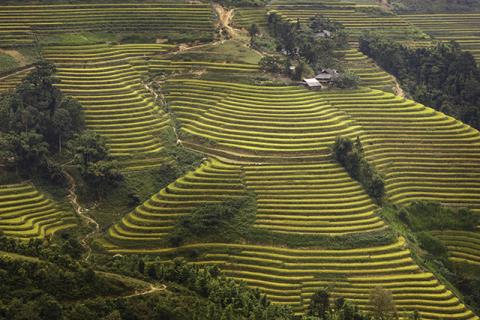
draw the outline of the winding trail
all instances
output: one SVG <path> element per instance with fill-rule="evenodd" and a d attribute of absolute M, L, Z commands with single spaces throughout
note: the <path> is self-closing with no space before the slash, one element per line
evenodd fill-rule
<path fill-rule="evenodd" d="M 67 197 L 72 206 L 77 214 L 85 221 L 87 226 L 90 224 L 94 224 L 94 229 L 80 240 L 80 244 L 86 249 L 87 253 L 85 257 L 83 258 L 86 263 L 91 256 L 92 250 L 91 248 L 87 241 L 96 234 L 100 233 L 100 225 L 91 217 L 87 213 L 90 209 L 85 208 L 80 205 L 78 201 L 78 197 L 76 193 L 76 189 L 77 185 L 75 180 L 72 175 L 65 170 L 62 165 L 62 171 L 64 175 L 67 179 L 69 184 L 68 192 L 69 194 Z"/>
<path fill-rule="evenodd" d="M 163 284 L 159 286 L 153 285 L 155 284 L 150 283 L 150 287 L 149 287 L 144 290 L 142 290 L 133 294 L 125 296 L 124 298 L 129 298 L 146 295 L 151 294 L 156 292 L 165 291 L 167 288 L 167 286 Z"/>

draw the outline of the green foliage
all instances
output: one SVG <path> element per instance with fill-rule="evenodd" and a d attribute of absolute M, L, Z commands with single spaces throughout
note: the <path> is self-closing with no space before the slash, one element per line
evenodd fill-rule
<path fill-rule="evenodd" d="M 350 72 L 344 72 L 333 78 L 332 82 L 333 86 L 342 89 L 353 89 L 358 87 L 360 80 L 360 78 L 356 75 Z"/>
<path fill-rule="evenodd" d="M 261 59 L 259 63 L 261 70 L 265 72 L 278 73 L 282 73 L 284 70 L 284 60 L 278 57 L 272 56 L 266 56 Z"/>
<path fill-rule="evenodd" d="M 225 310 L 221 312 L 210 311 L 213 313 L 221 316 L 208 317 L 204 319 L 221 319 L 222 316 L 234 316 L 234 319 L 264 319 L 263 315 L 268 314 L 268 319 L 284 320 L 293 319 L 293 315 L 290 309 L 284 306 L 271 304 L 265 296 L 260 294 L 258 289 L 249 289 L 244 284 L 225 277 L 216 266 L 212 267 L 206 267 L 201 269 L 197 266 L 188 264 L 183 259 L 177 258 L 171 263 L 167 263 L 155 264 L 156 272 L 159 280 L 177 283 L 193 291 L 206 299 L 213 305 L 213 309 Z"/>
<path fill-rule="evenodd" d="M 475 230 L 480 218 L 469 210 L 465 209 L 456 209 L 444 207 L 438 203 L 422 201 L 416 201 L 401 209 L 389 208 L 384 208 L 381 214 L 389 220 L 389 224 L 397 229 L 401 234 L 412 242 L 417 244 L 422 249 L 415 252 L 421 260 L 419 260 L 433 271 L 457 288 L 464 296 L 466 302 L 475 310 L 479 310 L 480 292 L 477 281 L 479 274 L 478 267 L 475 267 L 472 274 L 466 264 L 452 263 L 449 260 L 448 248 L 437 238 L 430 231 L 447 230 L 458 230 L 471 231 Z"/>
<path fill-rule="evenodd" d="M 17 68 L 19 65 L 16 59 L 10 55 L 4 53 L 0 53 L 0 72 L 4 72 Z"/>
<path fill-rule="evenodd" d="M 54 65 L 43 62 L 36 65 L 36 69 L 29 74 L 13 93 L 0 97 L 0 143 L 2 147 L 2 159 L 8 163 L 15 165 L 19 170 L 34 171 L 39 167 L 46 164 L 46 158 L 62 151 L 62 147 L 79 132 L 84 129 L 84 118 L 81 106 L 76 100 L 64 96 L 58 88 L 54 85 L 56 81 L 53 75 L 55 71 Z"/>
<path fill-rule="evenodd" d="M 348 46 L 348 37 L 341 25 L 321 16 L 312 17 L 308 26 L 300 24 L 300 21 L 293 23 L 286 21 L 279 15 L 273 12 L 268 15 L 268 25 L 270 34 L 278 40 L 278 50 L 283 52 L 293 59 L 303 58 L 313 69 L 319 69 L 331 67 L 335 67 L 339 64 L 337 50 L 344 49 Z M 324 30 L 331 32 L 331 36 L 320 37 L 317 33 Z"/>
<path fill-rule="evenodd" d="M 467 209 L 456 209 L 444 207 L 439 203 L 421 201 L 417 201 L 412 203 L 398 212 L 399 219 L 415 232 L 439 230 L 456 230 L 475 231 L 477 226 L 480 222 L 480 218 L 478 215 Z"/>
<path fill-rule="evenodd" d="M 307 315 L 302 318 L 302 320 L 370 320 L 370 315 L 360 312 L 358 308 L 340 296 L 335 299 L 331 296 L 328 289 L 318 289 L 311 298 L 309 306 L 307 310 Z"/>
<path fill-rule="evenodd" d="M 447 44 L 442 43 L 432 48 L 410 48 L 400 43 L 373 33 L 366 33 L 360 39 L 360 50 L 373 59 L 388 72 L 394 75 L 400 82 L 403 88 L 412 95 L 414 99 L 428 106 L 452 116 L 476 128 L 480 128 L 480 70 L 472 54 L 461 50 L 459 46 L 454 42 Z"/>
<path fill-rule="evenodd" d="M 245 238 L 249 234 L 251 225 L 255 219 L 256 207 L 255 197 L 252 194 L 238 199 L 229 199 L 219 203 L 204 204 L 196 208 L 190 215 L 180 219 L 175 229 L 175 231 L 170 237 L 171 244 L 177 246 L 181 244 L 185 241 L 190 241 L 194 240 L 201 241 L 209 240 L 214 241 L 234 241 L 241 237 Z"/>
<path fill-rule="evenodd" d="M 448 251 L 446 247 L 441 241 L 434 237 L 430 234 L 426 232 L 421 232 L 417 234 L 417 239 L 421 248 L 422 248 L 439 259 L 444 260 L 444 261 L 447 259 Z"/>
<path fill-rule="evenodd" d="M 81 175 L 88 184 L 95 189 L 98 197 L 102 196 L 106 193 L 113 187 L 117 186 L 119 182 L 123 180 L 123 176 L 120 171 L 118 163 L 110 157 L 105 141 L 103 138 L 94 132 L 90 131 L 86 131 L 78 136 L 73 140 L 70 146 L 74 154 L 74 161 L 79 169 Z"/>
<path fill-rule="evenodd" d="M 350 139 L 343 137 L 337 137 L 337 138 L 331 149 L 334 157 L 346 170 L 352 178 L 360 182 L 366 191 L 377 203 L 381 203 L 385 193 L 384 179 L 376 172 L 375 168 L 368 163 L 364 156 L 363 148 L 358 137 L 355 143 Z"/>
<path fill-rule="evenodd" d="M 253 229 L 249 238 L 251 241 L 275 244 L 280 246 L 287 244 L 292 247 L 298 247 L 315 246 L 321 243 L 323 247 L 330 249 L 352 249 L 360 247 L 377 246 L 387 245 L 390 244 L 396 240 L 396 236 L 391 229 L 376 231 L 357 233 L 352 233 L 344 235 L 336 236 L 317 235 L 285 234 L 274 233 L 261 229 Z"/>
<path fill-rule="evenodd" d="M 391 320 L 398 319 L 398 316 L 395 303 L 393 297 L 392 292 L 381 287 L 376 287 L 371 291 L 369 299 L 369 306 L 371 309 L 371 316 L 373 320 Z"/>

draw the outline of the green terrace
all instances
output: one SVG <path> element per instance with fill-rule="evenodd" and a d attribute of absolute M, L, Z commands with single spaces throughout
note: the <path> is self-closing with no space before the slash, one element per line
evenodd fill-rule
<path fill-rule="evenodd" d="M 386 178 L 386 188 L 389 199 L 398 204 L 406 204 L 415 200 L 427 200 L 438 201 L 445 205 L 457 207 L 468 207 L 476 212 L 480 211 L 480 135 L 478 131 L 444 114 L 409 100 L 376 90 L 369 89 L 362 91 L 321 93 L 322 99 L 345 113 L 362 128 L 361 138 L 367 158 Z"/>
<path fill-rule="evenodd" d="M 192 262 L 199 265 L 212 264 L 219 265 L 226 274 L 234 279 L 246 282 L 249 287 L 258 288 L 276 303 L 292 305 L 298 314 L 303 313 L 308 305 L 310 298 L 318 288 L 332 285 L 333 295 L 341 295 L 358 305 L 363 310 L 368 310 L 369 291 L 378 285 L 391 290 L 400 316 L 404 319 L 416 309 L 423 319 L 479 319 L 471 311 L 466 308 L 452 292 L 438 282 L 434 275 L 419 268 L 414 262 L 403 238 L 399 238 L 396 242 L 388 245 L 346 250 L 332 250 L 316 248 L 300 249 L 262 245 L 216 243 L 192 244 L 176 248 L 152 249 L 126 249 L 114 246 L 107 248 L 113 253 L 135 253 L 169 255 L 173 254 L 177 255 L 186 254 L 190 251 L 195 250 L 203 254 Z"/>
<path fill-rule="evenodd" d="M 429 34 L 439 41 L 456 41 L 463 49 L 472 53 L 478 62 L 480 58 L 480 36 L 478 32 L 478 28 L 480 25 L 480 13 L 471 12 L 473 13 L 459 13 L 437 14 L 418 14 L 402 15 L 401 18 L 411 23 L 424 32 Z"/>
<path fill-rule="evenodd" d="M 362 32 L 370 30 L 381 31 L 391 37 L 402 40 L 411 39 L 423 39 L 427 36 L 424 34 L 407 21 L 398 16 L 388 13 L 382 13 L 381 9 L 377 4 L 364 5 L 353 2 L 331 1 L 275 1 L 268 7 L 283 16 L 284 18 L 294 22 L 298 20 L 302 22 L 306 22 L 312 17 L 316 15 L 321 15 L 340 23 L 344 26 L 349 33 L 352 41 L 355 41 Z"/>
<path fill-rule="evenodd" d="M 205 3 L 196 4 L 185 2 L 161 1 L 163 2 L 147 3 L 55 4 L 29 5 L 5 5 L 0 8 L 0 46 L 23 45 L 33 44 L 36 35 L 43 35 L 92 32 L 131 32 L 158 33 L 165 37 L 174 32 L 178 34 L 189 32 L 209 34 L 213 34 L 212 11 L 209 4 Z"/>
<path fill-rule="evenodd" d="M 24 181 L 24 183 L 0 185 L 0 229 L 5 235 L 22 239 L 39 238 L 43 238 L 58 231 L 73 227 L 77 225 L 76 217 L 72 213 L 62 211 L 55 202 L 46 197 L 41 193 L 30 183 Z"/>
<path fill-rule="evenodd" d="M 338 135 L 354 137 L 360 134 L 360 128 L 343 112 L 330 105 L 316 93 L 300 87 L 257 86 L 232 83 L 198 80 L 170 79 L 164 82 L 163 89 L 169 106 L 173 111 L 181 125 L 181 132 L 188 137 L 184 142 L 203 151 L 248 159 L 266 159 L 275 160 L 280 156 L 284 158 L 315 160 L 329 158 L 329 147 Z"/>
<path fill-rule="evenodd" d="M 45 57 L 57 65 L 57 75 L 61 81 L 58 85 L 65 93 L 74 97 L 80 101 L 85 109 L 87 127 L 105 136 L 113 156 L 122 157 L 139 157 L 148 155 L 157 156 L 164 146 L 159 134 L 169 125 L 169 119 L 155 102 L 153 97 L 143 85 L 141 81 L 142 73 L 129 63 L 129 60 L 141 56 L 163 53 L 173 48 L 169 45 L 152 44 L 148 45 L 116 45 L 68 46 L 48 47 L 45 51 Z"/>

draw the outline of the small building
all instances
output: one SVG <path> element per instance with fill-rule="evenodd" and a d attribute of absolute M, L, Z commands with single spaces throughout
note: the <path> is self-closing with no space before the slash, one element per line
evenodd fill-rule
<path fill-rule="evenodd" d="M 316 90 L 323 89 L 323 86 L 317 79 L 313 78 L 309 78 L 307 79 L 303 79 L 302 84 L 309 88 L 309 89 Z"/>
<path fill-rule="evenodd" d="M 330 82 L 339 75 L 338 71 L 335 69 L 322 69 L 314 78 L 320 82 Z"/>
<path fill-rule="evenodd" d="M 319 38 L 330 38 L 332 37 L 332 33 L 330 31 L 326 30 L 322 30 L 322 31 L 315 33 L 314 37 L 318 39 Z"/>

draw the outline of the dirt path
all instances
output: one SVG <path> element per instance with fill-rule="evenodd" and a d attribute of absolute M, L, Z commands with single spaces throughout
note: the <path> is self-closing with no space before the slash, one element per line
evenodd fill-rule
<path fill-rule="evenodd" d="M 167 286 L 162 284 L 163 285 L 157 286 L 153 284 L 150 284 L 150 287 L 146 288 L 147 289 L 142 290 L 130 295 L 125 296 L 124 298 L 128 298 L 146 295 L 151 294 L 157 292 L 163 291 L 167 289 Z"/>
<path fill-rule="evenodd" d="M 162 92 L 158 93 L 152 86 L 152 82 L 144 82 L 143 85 L 146 90 L 150 92 L 150 94 L 154 96 L 155 100 L 155 102 L 160 101 L 160 103 L 163 107 L 166 104 L 164 94 L 163 96 Z M 177 145 L 183 146 L 182 142 L 174 125 L 173 124 L 172 128 L 176 138 L 176 141 Z M 171 120 L 172 119 L 172 115 L 168 112 L 167 113 Z"/>
<path fill-rule="evenodd" d="M 219 21 L 219 22 L 217 26 L 219 29 L 224 29 L 229 34 L 230 38 L 235 39 L 237 36 L 237 31 L 231 26 L 233 17 L 234 15 L 234 9 L 228 10 L 227 10 L 222 6 L 219 4 L 213 3 L 213 7 L 218 17 Z"/>
<path fill-rule="evenodd" d="M 70 174 L 62 167 L 63 173 L 67 179 L 69 184 L 68 193 L 69 193 L 68 197 L 69 201 L 77 214 L 85 221 L 87 225 L 94 224 L 94 229 L 80 240 L 80 244 L 86 249 L 87 253 L 85 257 L 84 256 L 84 261 L 88 261 L 92 252 L 91 248 L 87 241 L 96 234 L 100 233 L 100 226 L 94 219 L 90 217 L 87 213 L 90 209 L 84 208 L 80 205 L 78 201 L 78 197 L 76 193 L 76 189 L 77 185 L 75 180 L 71 174 Z"/>
<path fill-rule="evenodd" d="M 396 85 L 394 89 L 396 95 L 400 97 L 405 98 L 405 96 L 406 96 L 404 91 L 401 87 L 397 79 L 396 81 L 395 79 L 395 83 Z"/>

